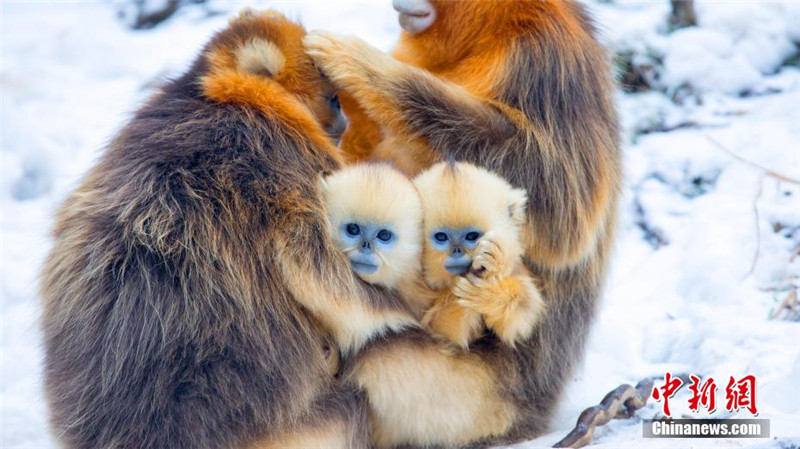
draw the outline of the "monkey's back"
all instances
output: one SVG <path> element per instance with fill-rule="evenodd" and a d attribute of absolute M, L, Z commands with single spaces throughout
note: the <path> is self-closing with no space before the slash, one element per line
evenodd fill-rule
<path fill-rule="evenodd" d="M 493 343 L 490 350 L 507 352 L 498 365 L 518 376 L 521 387 L 512 393 L 522 416 L 508 435 L 491 443 L 512 442 L 540 435 L 547 429 L 567 382 L 583 356 L 586 340 L 602 294 L 615 236 L 619 192 L 621 188 L 621 157 L 618 119 L 612 99 L 614 85 L 605 50 L 599 44 L 594 23 L 580 4 L 572 1 L 528 2 L 517 3 L 518 8 L 552 10 L 541 16 L 549 27 L 530 24 L 516 38 L 513 60 L 516 64 L 507 72 L 506 84 L 496 92 L 498 99 L 525 113 L 544 138 L 527 143 L 565 166 L 564 176 L 546 177 L 538 167 L 542 162 L 530 160 L 532 152 L 506 151 L 502 161 L 488 157 L 484 161 L 486 166 L 500 171 L 515 185 L 526 187 L 530 190 L 529 217 L 536 236 L 527 252 L 526 265 L 536 277 L 547 303 L 547 312 L 531 338 L 513 351 Z"/>
<path fill-rule="evenodd" d="M 597 39 L 597 30 L 583 6 L 574 1 L 550 0 L 520 0 L 501 10 L 504 24 L 486 35 L 494 45 L 505 48 L 502 63 L 476 70 L 485 80 L 500 79 L 485 93 L 472 88 L 473 94 L 486 96 L 524 114 L 527 123 L 510 136 L 501 125 L 494 134 L 456 133 L 448 140 L 432 131 L 427 140 L 437 143 L 457 160 L 467 160 L 499 173 L 515 186 L 527 189 L 530 195 L 528 203 L 528 243 L 525 253 L 525 265 L 536 276 L 548 309 L 531 338 L 511 349 L 492 336 L 472 348 L 493 366 L 520 413 L 514 427 L 501 437 L 487 439 L 478 444 L 508 444 L 540 435 L 547 429 L 565 386 L 583 355 L 586 339 L 603 290 L 615 234 L 618 197 L 621 183 L 621 157 L 618 120 L 612 99 L 614 83 L 606 52 Z M 437 67 L 423 67 L 449 80 L 469 87 L 474 79 L 469 59 L 448 73 L 437 73 Z M 425 89 L 409 90 L 408 97 L 421 104 L 437 104 L 437 98 L 424 98 Z M 450 4 L 469 8 L 491 8 L 489 3 L 477 1 Z"/>
<path fill-rule="evenodd" d="M 322 332 L 292 298 L 275 266 L 270 229 L 291 224 L 290 216 L 300 212 L 319 213 L 315 188 L 318 173 L 335 168 L 335 160 L 302 141 L 302 136 L 246 107 L 213 103 L 202 98 L 196 87 L 197 66 L 183 77 L 170 83 L 135 115 L 58 213 L 53 246 L 43 270 L 42 281 L 46 389 L 55 436 L 69 447 L 231 447 L 280 429 L 312 408 L 315 400 L 338 401 L 322 355 Z"/>

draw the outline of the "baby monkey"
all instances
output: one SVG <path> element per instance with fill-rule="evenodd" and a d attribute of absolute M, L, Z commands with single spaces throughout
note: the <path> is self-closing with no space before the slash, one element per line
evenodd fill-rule
<path fill-rule="evenodd" d="M 422 312 L 427 309 L 433 296 L 424 285 L 420 265 L 422 246 L 422 204 L 414 186 L 407 177 L 387 164 L 357 164 L 339 170 L 323 179 L 320 185 L 324 195 L 334 243 L 348 256 L 352 269 L 365 282 L 397 291 L 419 319 Z"/>
<path fill-rule="evenodd" d="M 530 335 L 544 308 L 544 303 L 530 275 L 521 262 L 520 226 L 525 223 L 527 194 L 491 172 L 466 163 L 440 163 L 420 174 L 413 182 L 388 165 L 370 164 L 354 165 L 336 172 L 321 181 L 334 241 L 350 260 L 353 270 L 366 282 L 396 290 L 431 331 L 466 349 L 488 327 L 506 343 L 512 346 Z"/>
<path fill-rule="evenodd" d="M 439 293 L 422 318 L 423 324 L 459 346 L 466 347 L 481 335 L 485 325 L 510 346 L 529 337 L 545 309 L 544 302 L 530 274 L 522 263 L 523 245 L 520 231 L 526 220 L 527 192 L 521 189 L 516 189 L 496 174 L 468 163 L 438 163 L 416 177 L 414 183 L 423 205 L 424 241 L 422 266 L 426 284 Z"/>

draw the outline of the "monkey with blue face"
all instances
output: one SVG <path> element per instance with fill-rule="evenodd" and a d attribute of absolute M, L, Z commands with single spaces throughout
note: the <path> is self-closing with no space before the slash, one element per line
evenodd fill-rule
<path fill-rule="evenodd" d="M 365 282 L 397 291 L 418 318 L 430 306 L 435 294 L 424 285 L 420 263 L 422 248 L 422 206 L 421 201 L 411 180 L 388 164 L 358 164 L 341 169 L 321 180 L 321 189 L 324 193 L 333 241 L 346 255 L 354 272 Z"/>
<path fill-rule="evenodd" d="M 493 173 L 468 163 L 438 163 L 416 177 L 413 181 L 422 202 L 424 228 L 422 266 L 426 285 L 440 292 L 423 316 L 422 323 L 435 333 L 464 348 L 480 336 L 487 326 L 503 341 L 510 346 L 529 337 L 544 311 L 544 302 L 530 274 L 522 263 L 523 248 L 520 231 L 526 220 L 527 192 L 521 189 L 515 189 L 505 180 Z"/>
<path fill-rule="evenodd" d="M 358 164 L 340 170 L 324 179 L 322 184 L 333 241 L 349 258 L 352 269 L 366 282 L 396 290 L 429 330 L 465 349 L 488 327 L 510 346 L 530 335 L 544 308 L 544 303 L 530 275 L 521 263 L 520 226 L 524 225 L 527 194 L 524 190 L 516 189 L 495 174 L 467 163 L 441 163 L 424 172 L 412 181 L 387 164 Z"/>

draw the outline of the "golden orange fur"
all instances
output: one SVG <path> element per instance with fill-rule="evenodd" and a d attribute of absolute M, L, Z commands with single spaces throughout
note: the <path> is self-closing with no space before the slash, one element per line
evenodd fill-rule
<path fill-rule="evenodd" d="M 367 409 L 363 393 L 331 375 L 338 370 L 336 352 L 353 353 L 374 337 L 417 324 L 399 297 L 358 280 L 329 236 L 319 177 L 340 168 L 337 149 L 328 137 L 338 117 L 333 86 L 318 71 L 302 46 L 303 29 L 278 13 L 246 13 L 215 34 L 185 73 L 166 83 L 132 117 L 59 210 L 53 235 L 53 246 L 42 270 L 44 381 L 53 431 L 62 447 L 216 448 L 316 446 L 368 448 Z"/>
<path fill-rule="evenodd" d="M 452 159 L 469 162 L 498 174 L 513 186 L 527 191 L 528 201 L 520 255 L 525 268 L 504 279 L 461 278 L 452 289 L 469 298 L 464 305 L 501 319 L 519 313 L 511 307 L 519 293 L 537 286 L 548 306 L 533 334 L 510 347 L 501 335 L 514 329 L 486 317 L 487 326 L 493 321 L 498 338 L 488 336 L 462 354 L 443 351 L 439 341 L 416 333 L 417 347 L 409 347 L 403 335 L 368 346 L 351 374 L 368 393 L 373 409 L 373 431 L 384 445 L 420 444 L 454 446 L 462 443 L 451 435 L 469 434 L 475 423 L 466 418 L 443 421 L 429 403 L 408 401 L 409 397 L 437 395 L 443 378 L 455 385 L 471 385 L 473 378 L 451 368 L 455 362 L 488 369 L 486 397 L 464 395 L 458 400 L 450 398 L 453 409 L 491 407 L 503 398 L 514 423 L 484 431 L 470 440 L 475 445 L 504 444 L 544 433 L 571 371 L 581 357 L 586 337 L 599 302 L 612 249 L 621 176 L 618 124 L 613 104 L 611 70 L 588 12 L 574 0 L 393 0 L 404 31 L 391 57 L 355 38 L 343 38 L 317 31 L 304 39 L 308 52 L 331 81 L 355 100 L 344 105 L 353 120 L 351 128 L 341 145 L 353 160 L 389 160 L 411 176 L 439 162 Z M 378 369 L 391 373 L 413 366 L 432 374 L 412 383 L 390 382 L 369 374 Z M 512 246 L 487 238 L 485 264 L 499 266 L 517 250 Z M 388 415 L 396 408 L 429 425 L 424 429 Z M 372 405 L 372 398 L 379 395 L 381 407 Z M 372 366 L 380 360 L 392 366 Z M 403 353 L 403 361 L 392 356 Z"/>
<path fill-rule="evenodd" d="M 527 192 L 513 188 L 505 180 L 484 169 L 463 163 L 439 163 L 417 176 L 414 182 L 422 200 L 424 221 L 423 270 L 427 284 L 441 293 L 423 317 L 422 324 L 463 348 L 479 337 L 485 324 L 510 346 L 529 337 L 544 311 L 544 303 L 532 279 L 522 263 L 521 229 L 526 219 Z M 472 261 L 472 273 L 465 277 L 453 275 L 444 268 L 444 261 L 448 254 L 433 247 L 432 234 L 439 228 L 455 229 L 470 227 L 480 229 L 484 234 L 474 248 L 464 248 L 466 258 Z"/>

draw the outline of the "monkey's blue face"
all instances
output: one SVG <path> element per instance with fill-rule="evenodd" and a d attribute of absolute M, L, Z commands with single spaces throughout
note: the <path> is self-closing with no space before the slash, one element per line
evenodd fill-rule
<path fill-rule="evenodd" d="M 398 239 L 396 233 L 389 227 L 372 223 L 351 221 L 343 224 L 340 230 L 342 238 L 346 245 L 357 248 L 349 253 L 350 262 L 353 270 L 362 275 L 374 274 L 380 268 L 382 261 L 380 254 L 391 252 Z"/>
<path fill-rule="evenodd" d="M 471 252 L 476 246 L 478 241 L 483 234 L 481 229 L 474 227 L 470 227 L 459 229 L 443 228 L 436 229 L 431 233 L 430 237 L 434 250 L 447 254 L 443 263 L 445 268 L 450 274 L 459 275 L 466 273 L 470 268 L 472 261 Z"/>

